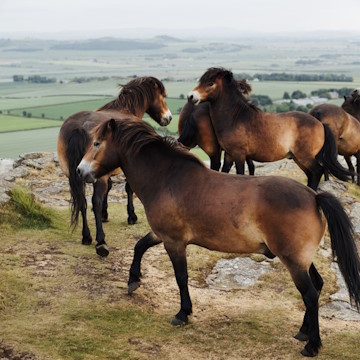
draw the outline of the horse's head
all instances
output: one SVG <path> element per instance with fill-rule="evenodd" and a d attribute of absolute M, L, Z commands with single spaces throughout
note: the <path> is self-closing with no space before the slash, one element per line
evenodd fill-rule
<path fill-rule="evenodd" d="M 241 93 L 248 93 L 250 89 L 243 87 L 243 90 L 239 89 L 239 85 L 233 77 L 232 72 L 223 68 L 210 68 L 205 72 L 199 80 L 198 84 L 193 90 L 189 92 L 188 97 L 188 101 L 189 101 L 196 105 L 200 103 L 205 101 L 214 102 L 220 95 L 225 85 L 231 85 L 235 87 Z M 249 86 L 248 84 L 245 85 Z"/>
<path fill-rule="evenodd" d="M 344 103 L 342 104 L 342 108 L 347 112 L 352 115 L 356 117 L 358 117 L 358 116 L 360 112 L 360 94 L 357 88 L 348 96 L 344 96 Z"/>
<path fill-rule="evenodd" d="M 129 89 L 134 88 L 137 86 L 139 90 L 138 96 L 141 96 L 145 105 L 144 109 L 146 113 L 158 123 L 162 126 L 167 126 L 172 119 L 172 115 L 166 102 L 166 96 L 167 96 L 165 88 L 161 81 L 154 77 L 140 77 L 130 82 L 126 85 Z"/>
<path fill-rule="evenodd" d="M 112 141 L 112 135 L 116 130 L 116 123 L 114 119 L 102 123 L 95 128 L 92 135 L 93 142 L 81 161 L 76 170 L 78 174 L 84 181 L 93 183 L 98 178 L 109 173 L 118 167 L 117 158 L 117 154 Z"/>

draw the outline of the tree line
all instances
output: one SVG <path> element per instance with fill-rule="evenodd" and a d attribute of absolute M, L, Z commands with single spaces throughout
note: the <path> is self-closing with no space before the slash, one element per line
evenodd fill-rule
<path fill-rule="evenodd" d="M 29 76 L 26 78 L 22 75 L 13 75 L 13 81 L 16 82 L 20 82 L 39 83 L 54 83 L 56 82 L 56 78 L 50 78 L 45 76 L 35 75 Z"/>
<path fill-rule="evenodd" d="M 234 74 L 236 78 L 241 79 L 265 81 L 301 81 L 316 82 L 320 81 L 329 82 L 353 82 L 353 77 L 342 74 L 338 75 L 339 74 L 302 74 L 280 73 L 257 73 L 252 75 L 245 73 Z"/>

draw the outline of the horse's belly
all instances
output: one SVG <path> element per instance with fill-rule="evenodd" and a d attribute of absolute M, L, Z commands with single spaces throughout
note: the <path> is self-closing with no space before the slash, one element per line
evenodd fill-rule
<path fill-rule="evenodd" d="M 226 228 L 221 226 L 221 231 L 217 232 L 211 236 L 206 237 L 199 234 L 190 243 L 198 245 L 206 248 L 212 250 L 229 253 L 249 254 L 252 253 L 263 253 L 265 240 L 264 234 L 253 224 L 243 224 L 238 227 L 234 227 L 230 226 Z"/>

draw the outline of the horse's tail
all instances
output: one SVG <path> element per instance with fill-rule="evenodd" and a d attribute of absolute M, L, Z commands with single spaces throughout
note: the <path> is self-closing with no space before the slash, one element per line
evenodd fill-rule
<path fill-rule="evenodd" d="M 198 128 L 196 123 L 196 119 L 194 117 L 194 111 L 196 110 L 196 106 L 193 104 L 188 102 L 184 106 L 180 114 L 178 124 L 178 130 L 179 136 L 178 141 L 185 146 L 190 148 L 196 146 L 196 136 L 198 132 Z"/>
<path fill-rule="evenodd" d="M 334 175 L 334 176 L 343 181 L 348 181 L 353 174 L 339 163 L 337 159 L 338 154 L 336 142 L 334 136 L 327 124 L 323 124 L 325 133 L 325 139 L 324 144 L 322 148 L 316 157 L 319 161 L 323 164 L 324 168 Z"/>
<path fill-rule="evenodd" d="M 328 229 L 330 234 L 333 257 L 336 257 L 339 268 L 342 274 L 348 289 L 351 301 L 353 302 L 359 311 L 360 309 L 360 260 L 354 238 L 354 232 L 352 224 L 339 201 L 336 197 L 328 193 L 318 193 L 316 196 L 316 203 L 322 210 L 328 222 Z"/>
<path fill-rule="evenodd" d="M 82 208 L 86 208 L 87 204 L 85 194 L 85 183 L 81 179 L 76 172 L 77 167 L 85 154 L 88 145 L 90 141 L 90 137 L 86 130 L 81 128 L 72 130 L 66 142 L 66 156 L 68 164 L 69 175 L 69 179 L 71 198 L 71 225 L 75 228 L 78 222 L 79 213 Z"/>

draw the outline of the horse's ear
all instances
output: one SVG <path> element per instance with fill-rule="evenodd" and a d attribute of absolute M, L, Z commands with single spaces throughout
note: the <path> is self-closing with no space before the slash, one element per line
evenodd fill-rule
<path fill-rule="evenodd" d="M 231 71 L 227 71 L 225 74 L 224 79 L 228 82 L 230 83 L 233 79 L 233 73 Z"/>
<path fill-rule="evenodd" d="M 110 119 L 108 123 L 108 127 L 109 129 L 113 134 L 116 131 L 117 127 L 116 121 L 114 119 Z"/>

